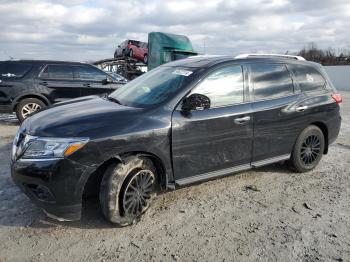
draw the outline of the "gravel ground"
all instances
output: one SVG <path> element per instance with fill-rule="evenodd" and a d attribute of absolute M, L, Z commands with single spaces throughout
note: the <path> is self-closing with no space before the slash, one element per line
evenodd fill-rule
<path fill-rule="evenodd" d="M 45 217 L 15 186 L 10 178 L 9 162 L 10 144 L 18 125 L 12 116 L 0 115 L 0 261 L 131 261 L 211 261 L 215 260 L 264 261 L 350 261 L 350 92 L 344 93 L 342 98 L 346 101 L 342 104 L 343 122 L 339 138 L 330 148 L 328 155 L 324 156 L 320 164 L 314 171 L 303 174 L 293 173 L 281 165 L 274 165 L 162 194 L 156 200 L 154 204 L 139 223 L 129 227 L 119 228 L 107 223 L 100 214 L 97 201 L 91 200 L 85 204 L 82 221 L 76 222 L 58 222 Z"/>

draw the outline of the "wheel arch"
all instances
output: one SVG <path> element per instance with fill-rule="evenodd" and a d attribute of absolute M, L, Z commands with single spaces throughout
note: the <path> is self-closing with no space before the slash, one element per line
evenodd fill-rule
<path fill-rule="evenodd" d="M 14 99 L 14 101 L 12 103 L 12 111 L 14 111 L 21 100 L 28 98 L 35 98 L 40 100 L 47 106 L 51 104 L 51 102 L 44 96 L 40 94 L 35 94 L 29 93 L 20 96 Z"/>
<path fill-rule="evenodd" d="M 86 181 L 84 185 L 82 196 L 85 198 L 89 196 L 98 196 L 102 179 L 104 174 L 108 167 L 112 164 L 124 163 L 128 161 L 128 158 L 136 156 L 140 156 L 147 157 L 152 161 L 157 170 L 157 177 L 159 180 L 158 184 L 161 190 L 166 189 L 167 180 L 166 171 L 164 164 L 159 157 L 154 154 L 149 152 L 139 151 L 132 151 L 130 152 L 126 152 L 112 157 L 108 159 L 98 166 L 95 171 L 90 174 Z"/>
<path fill-rule="evenodd" d="M 325 145 L 323 154 L 327 154 L 328 152 L 329 141 L 328 136 L 329 132 L 328 134 L 328 128 L 326 124 L 322 122 L 318 121 L 312 123 L 309 125 L 314 125 L 321 129 L 322 132 L 324 136 Z"/>

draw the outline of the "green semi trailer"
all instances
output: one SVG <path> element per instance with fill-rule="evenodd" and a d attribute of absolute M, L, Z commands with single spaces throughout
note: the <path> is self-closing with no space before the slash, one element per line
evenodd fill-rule
<path fill-rule="evenodd" d="M 100 60 L 93 63 L 93 64 L 106 71 L 115 72 L 123 76 L 129 80 L 132 80 L 145 72 L 171 61 L 177 60 L 191 56 L 197 55 L 188 37 L 180 35 L 158 32 L 152 32 L 148 34 L 148 62 L 147 64 L 134 58 L 127 56 L 116 58 Z"/>
<path fill-rule="evenodd" d="M 191 43 L 188 37 L 181 35 L 172 34 L 168 33 L 156 32 L 152 32 L 148 34 L 148 71 L 156 67 L 171 61 L 177 60 L 191 56 L 199 54 L 195 52 Z"/>

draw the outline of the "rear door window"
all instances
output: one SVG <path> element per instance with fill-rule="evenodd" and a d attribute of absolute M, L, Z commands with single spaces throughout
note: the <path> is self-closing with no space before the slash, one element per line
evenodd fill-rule
<path fill-rule="evenodd" d="M 263 64 L 259 65 L 250 65 L 251 83 L 254 90 L 254 100 L 261 100 L 286 96 L 290 95 L 294 93 L 294 89 L 291 76 L 285 65 L 274 65 Z"/>
<path fill-rule="evenodd" d="M 72 66 L 64 65 L 48 65 L 44 70 L 41 76 L 44 77 L 42 76 L 48 75 L 49 80 L 50 79 L 63 80 L 73 80 L 73 71 Z"/>
<path fill-rule="evenodd" d="M 91 81 L 97 81 L 101 82 L 102 80 L 106 79 L 107 75 L 99 70 L 91 66 L 73 66 L 74 70 L 75 78 L 80 80 Z"/>
<path fill-rule="evenodd" d="M 243 92 L 243 75 L 241 66 L 231 66 L 219 69 L 210 74 L 191 92 L 200 94 L 205 95 L 210 98 L 211 104 L 211 108 L 228 106 L 239 103 L 242 103 L 244 99 Z"/>
<path fill-rule="evenodd" d="M 32 66 L 30 64 L 20 63 L 7 63 L 7 65 L 2 68 L 1 71 L 1 77 L 4 78 L 21 78 L 30 70 Z"/>
<path fill-rule="evenodd" d="M 301 91 L 304 92 L 311 91 L 320 90 L 324 89 L 326 85 L 326 81 L 325 80 L 319 72 L 314 68 L 309 66 L 299 65 L 288 65 L 289 69 L 290 68 L 294 75 L 296 81 L 300 87 Z"/>

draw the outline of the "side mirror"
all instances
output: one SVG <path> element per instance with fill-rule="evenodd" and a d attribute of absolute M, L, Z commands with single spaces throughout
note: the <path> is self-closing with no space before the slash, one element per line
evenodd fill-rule
<path fill-rule="evenodd" d="M 107 76 L 105 77 L 107 78 L 105 78 L 101 81 L 103 85 L 110 84 L 108 83 L 113 83 L 113 80 Z"/>
<path fill-rule="evenodd" d="M 210 100 L 207 96 L 200 94 L 191 94 L 191 95 L 183 100 L 183 103 L 181 109 L 184 111 L 198 110 L 202 110 L 209 109 L 210 107 Z"/>

